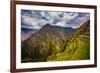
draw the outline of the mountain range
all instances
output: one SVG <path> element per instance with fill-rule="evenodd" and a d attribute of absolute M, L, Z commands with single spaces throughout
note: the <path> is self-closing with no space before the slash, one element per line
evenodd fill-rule
<path fill-rule="evenodd" d="M 70 60 L 74 60 L 89 59 L 89 27 L 90 21 L 85 22 L 82 26 L 79 27 L 81 28 L 74 29 L 70 27 L 63 27 L 57 26 L 53 26 L 49 24 L 44 25 L 41 29 L 34 33 L 32 33 L 30 37 L 29 37 L 25 40 L 21 42 L 21 56 L 22 62 L 36 62 L 53 61 L 57 61 Z M 85 56 L 82 57 L 82 56 L 84 52 Z M 76 53 L 77 50 L 80 51 Z M 83 51 L 83 53 L 80 52 Z M 82 48 L 87 48 L 85 49 Z M 77 56 L 78 53 L 78 58 Z"/>

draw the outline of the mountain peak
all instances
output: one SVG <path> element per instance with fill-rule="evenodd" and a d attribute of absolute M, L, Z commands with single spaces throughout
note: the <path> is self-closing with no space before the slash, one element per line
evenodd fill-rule
<path fill-rule="evenodd" d="M 51 26 L 48 22 L 45 26 Z"/>
<path fill-rule="evenodd" d="M 52 28 L 52 27 L 53 26 L 48 23 L 46 24 L 42 27 L 42 29 L 45 28 L 43 29 Z"/>

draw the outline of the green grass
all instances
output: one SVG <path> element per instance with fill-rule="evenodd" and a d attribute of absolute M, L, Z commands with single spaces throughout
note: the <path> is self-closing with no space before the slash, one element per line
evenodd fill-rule
<path fill-rule="evenodd" d="M 23 63 L 24 61 L 24 63 L 29 61 L 32 62 L 37 62 L 52 61 L 62 61 L 77 60 L 86 60 L 90 58 L 90 51 L 89 53 L 90 49 L 90 40 L 89 36 L 84 35 L 80 35 L 77 37 L 72 37 L 67 43 L 63 44 L 61 44 L 61 43 L 57 41 L 53 41 L 50 43 L 46 42 L 42 42 L 43 47 L 41 49 L 43 50 L 40 50 L 40 52 L 41 56 L 37 56 L 36 57 L 37 53 L 34 58 L 34 55 L 33 58 L 31 58 L 27 57 L 22 60 Z M 63 51 L 61 51 L 61 48 L 65 48 L 65 50 Z M 52 49 L 52 52 L 51 49 L 49 50 L 48 51 L 49 48 L 53 48 Z M 67 45 L 64 47 L 62 46 Z M 50 52 L 51 54 L 52 55 L 49 54 Z M 50 56 L 47 56 L 48 55 Z"/>
<path fill-rule="evenodd" d="M 80 40 L 78 41 L 79 43 L 79 47 L 73 55 L 72 58 L 72 60 L 78 60 L 76 59 L 81 60 L 89 59 L 89 49 L 90 51 L 89 43 L 84 42 Z"/>
<path fill-rule="evenodd" d="M 68 44 L 67 46 L 66 44 L 66 50 L 60 53 L 58 53 L 54 55 L 49 56 L 47 60 L 50 61 L 64 61 L 67 60 L 65 61 L 70 60 L 84 60 L 89 59 L 90 55 L 89 56 L 90 52 L 89 53 L 90 49 L 89 38 L 89 36 L 86 37 L 82 36 L 83 37 L 80 36 L 76 38 L 75 41 L 75 42 L 71 40 L 70 41 Z M 73 47 L 73 45 L 75 46 L 77 47 Z M 77 44 L 76 45 L 76 43 L 77 43 Z"/>

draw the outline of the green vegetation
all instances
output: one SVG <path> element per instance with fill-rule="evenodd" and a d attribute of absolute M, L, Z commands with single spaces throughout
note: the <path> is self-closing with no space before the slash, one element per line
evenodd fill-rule
<path fill-rule="evenodd" d="M 22 57 L 22 62 L 37 62 L 52 61 L 62 61 L 77 60 L 86 60 L 90 58 L 90 30 L 89 32 L 90 28 L 90 21 L 87 21 L 87 22 L 83 24 L 80 28 L 76 29 L 74 32 L 69 35 L 67 35 L 63 32 L 58 30 L 59 29 L 48 27 L 50 28 L 45 27 L 41 29 L 38 33 L 36 33 L 31 37 L 23 42 L 22 43 L 21 53 Z"/>
<path fill-rule="evenodd" d="M 85 38 L 82 37 L 82 39 L 85 39 L 84 41 L 82 40 L 81 41 L 79 37 L 81 36 L 77 37 L 79 38 L 75 38 L 75 40 L 71 41 L 70 39 L 71 43 L 69 43 L 66 45 L 66 49 L 62 52 L 58 53 L 55 55 L 50 56 L 48 57 L 48 61 L 59 61 L 72 60 L 82 60 L 89 59 L 89 52 L 90 48 L 89 43 L 89 37 Z M 86 44 L 86 42 L 87 42 L 87 43 Z"/>

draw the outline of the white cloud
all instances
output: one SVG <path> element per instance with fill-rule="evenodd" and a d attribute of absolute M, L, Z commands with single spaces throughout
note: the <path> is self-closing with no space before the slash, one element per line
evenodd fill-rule
<path fill-rule="evenodd" d="M 70 21 L 78 16 L 78 13 L 64 13 L 62 21 L 63 20 L 65 20 L 69 22 Z"/>
<path fill-rule="evenodd" d="M 56 15 L 57 12 L 50 12 L 53 18 L 54 18 L 58 19 L 57 23 L 55 24 L 51 24 L 53 25 L 65 27 L 69 27 L 70 26 L 66 23 L 69 22 L 78 16 L 78 13 L 68 13 L 60 12 L 57 14 Z M 62 15 L 62 17 L 58 16 L 61 15 Z M 53 16 L 54 16 L 55 17 L 53 17 Z M 53 19 L 53 20 L 54 20 L 55 19 Z"/>
<path fill-rule="evenodd" d="M 63 13 L 64 12 L 55 12 L 51 11 L 47 13 L 53 18 L 56 18 L 54 17 L 59 18 L 59 15 Z"/>
<path fill-rule="evenodd" d="M 39 29 L 40 28 L 38 24 L 38 21 L 35 19 L 31 17 L 22 15 L 21 17 L 22 21 L 22 23 L 28 26 L 29 27 L 30 26 L 36 29 Z"/>
<path fill-rule="evenodd" d="M 22 28 L 34 29 L 33 28 L 32 26 L 21 25 Z"/>
<path fill-rule="evenodd" d="M 89 17 L 89 14 L 85 15 L 86 16 L 78 17 L 79 16 L 79 13 L 76 13 L 76 12 L 34 11 L 33 9 L 32 14 L 29 15 L 29 16 L 23 15 L 21 17 L 22 18 L 22 22 L 23 24 L 28 25 L 27 27 L 29 27 L 29 28 L 32 27 L 34 29 L 35 28 L 35 29 L 39 29 L 49 22 L 48 23 L 55 26 L 62 26 L 62 27 L 79 27 L 79 25 L 83 24 L 83 22 L 87 20 L 87 17 Z M 77 20 L 75 22 L 71 22 L 72 20 Z M 71 22 L 71 24 L 69 22 Z M 78 24 L 79 22 L 80 24 Z M 73 24 L 72 26 L 71 24 Z M 75 23 L 76 22 L 76 24 Z"/>
<path fill-rule="evenodd" d="M 61 22 L 57 22 L 56 26 L 60 26 L 65 27 L 66 25 L 66 21 L 59 21 Z"/>

